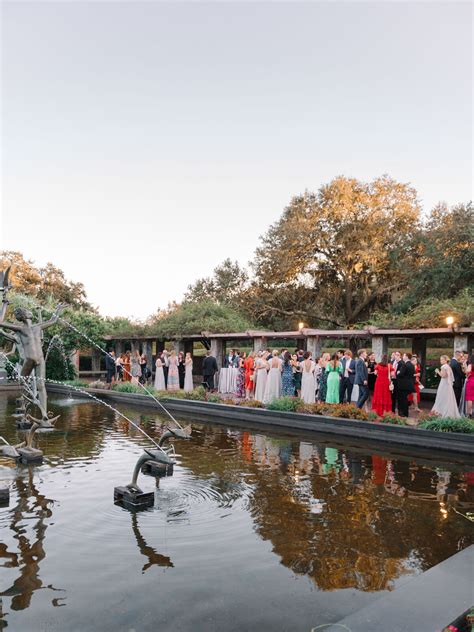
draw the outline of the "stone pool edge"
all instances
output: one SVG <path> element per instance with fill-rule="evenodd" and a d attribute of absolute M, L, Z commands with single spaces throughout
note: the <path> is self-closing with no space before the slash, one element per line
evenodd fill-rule
<path fill-rule="evenodd" d="M 197 421 L 211 420 L 215 423 L 230 425 L 241 425 L 242 422 L 287 430 L 298 430 L 321 433 L 326 435 L 370 440 L 393 446 L 430 449 L 474 458 L 474 435 L 455 433 L 447 433 L 418 429 L 408 426 L 401 426 L 333 417 L 257 409 L 191 400 L 169 398 L 160 400 L 170 412 L 190 415 Z M 85 391 L 108 400 L 156 409 L 157 404 L 150 396 L 131 393 L 124 393 L 102 389 L 85 389 Z M 48 391 L 66 394 L 70 394 L 72 389 L 61 385 L 47 385 Z"/>

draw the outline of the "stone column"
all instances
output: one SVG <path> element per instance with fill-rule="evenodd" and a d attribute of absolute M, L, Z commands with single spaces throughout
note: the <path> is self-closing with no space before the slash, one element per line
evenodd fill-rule
<path fill-rule="evenodd" d="M 218 339 L 212 338 L 211 341 L 211 345 L 210 350 L 212 355 L 216 358 L 217 364 L 219 369 L 221 369 L 223 365 L 223 344 L 222 339 Z"/>
<path fill-rule="evenodd" d="M 140 352 L 140 345 L 138 340 L 131 340 L 131 350 L 132 354 L 133 354 L 135 350 L 139 352 Z"/>
<path fill-rule="evenodd" d="M 256 352 L 267 347 L 267 339 L 264 337 L 257 337 L 253 339 L 253 348 Z"/>
<path fill-rule="evenodd" d="M 142 351 L 142 353 L 145 354 L 147 362 L 147 366 L 152 372 L 153 370 L 153 365 L 152 348 L 151 341 L 147 340 L 143 342 Z"/>
<path fill-rule="evenodd" d="M 92 372 L 95 373 L 100 373 L 100 365 L 101 353 L 98 349 L 94 348 L 93 347 L 92 354 Z"/>
<path fill-rule="evenodd" d="M 321 340 L 319 336 L 308 336 L 306 340 L 306 350 L 311 352 L 313 360 L 321 356 Z"/>
<path fill-rule="evenodd" d="M 467 350 L 470 355 L 471 350 L 467 347 L 469 346 L 468 342 L 469 342 L 468 338 L 469 338 L 466 334 L 456 333 L 454 337 L 453 348 L 453 352 L 458 351 L 462 351 Z"/>
<path fill-rule="evenodd" d="M 124 344 L 122 340 L 116 340 L 115 343 L 115 351 L 116 357 L 120 356 L 124 351 Z"/>
<path fill-rule="evenodd" d="M 183 352 L 184 354 L 184 347 L 185 349 L 184 342 L 181 340 L 174 340 L 173 343 L 173 347 L 177 355 L 179 352 Z"/>
<path fill-rule="evenodd" d="M 73 350 L 69 355 L 69 361 L 72 365 L 74 369 L 75 377 L 79 377 L 79 360 L 80 354 L 79 350 Z"/>
<path fill-rule="evenodd" d="M 373 335 L 372 337 L 371 346 L 372 350 L 375 354 L 377 363 L 380 362 L 383 355 L 384 354 L 388 353 L 388 336 L 384 335 Z"/>

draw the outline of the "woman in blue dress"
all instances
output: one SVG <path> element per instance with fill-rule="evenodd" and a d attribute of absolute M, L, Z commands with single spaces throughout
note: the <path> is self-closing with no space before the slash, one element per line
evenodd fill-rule
<path fill-rule="evenodd" d="M 284 355 L 283 359 L 282 378 L 282 391 L 281 395 L 284 396 L 293 397 L 295 393 L 295 388 L 293 372 L 293 367 L 291 363 L 291 354 L 287 351 Z"/>

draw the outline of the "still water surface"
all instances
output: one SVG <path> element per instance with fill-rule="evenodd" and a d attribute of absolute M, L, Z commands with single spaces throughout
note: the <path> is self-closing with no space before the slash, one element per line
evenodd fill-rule
<path fill-rule="evenodd" d="M 277 631 L 306 632 L 319 625 L 336 621 L 474 542 L 472 524 L 460 514 L 474 509 L 473 474 L 460 468 L 419 463 L 412 459 L 365 453 L 348 446 L 335 447 L 314 439 L 233 429 L 207 424 L 193 424 L 192 442 L 176 442 L 179 463 L 172 477 L 158 480 L 140 475 L 139 483 L 144 490 L 156 489 L 155 507 L 135 514 L 113 504 L 113 486 L 129 483 L 134 464 L 147 440 L 112 412 L 93 402 L 53 398 L 50 408 L 61 415 L 55 432 L 40 435 L 39 443 L 46 456 L 43 466 L 17 466 L 9 460 L 0 460 L 0 481 L 11 484 L 10 507 L 0 508 L 0 592 L 3 604 L 0 628 L 24 632 L 152 631 L 189 632 Z M 12 443 L 20 439 L 11 417 L 15 399 L 0 395 L 0 433 Z M 121 408 L 156 438 L 161 434 L 164 421 L 154 414 Z"/>

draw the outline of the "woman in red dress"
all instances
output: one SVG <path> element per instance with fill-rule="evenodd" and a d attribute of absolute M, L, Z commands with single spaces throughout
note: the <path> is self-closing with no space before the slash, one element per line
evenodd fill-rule
<path fill-rule="evenodd" d="M 255 354 L 252 350 L 244 361 L 245 377 L 245 385 L 246 399 L 250 399 L 252 393 L 254 388 L 254 378 L 255 362 L 254 360 Z"/>
<path fill-rule="evenodd" d="M 380 362 L 375 367 L 374 372 L 377 377 L 375 382 L 374 391 L 372 402 L 372 408 L 379 416 L 383 416 L 384 412 L 392 412 L 392 395 L 389 386 L 391 381 L 389 377 L 390 375 L 391 367 L 389 363 L 387 354 L 384 354 Z"/>
<path fill-rule="evenodd" d="M 411 361 L 414 366 L 415 370 L 415 393 L 411 393 L 408 397 L 408 401 L 414 403 L 414 410 L 417 412 L 421 412 L 419 407 L 420 401 L 420 386 L 421 367 L 418 361 L 417 356 L 413 355 Z"/>

